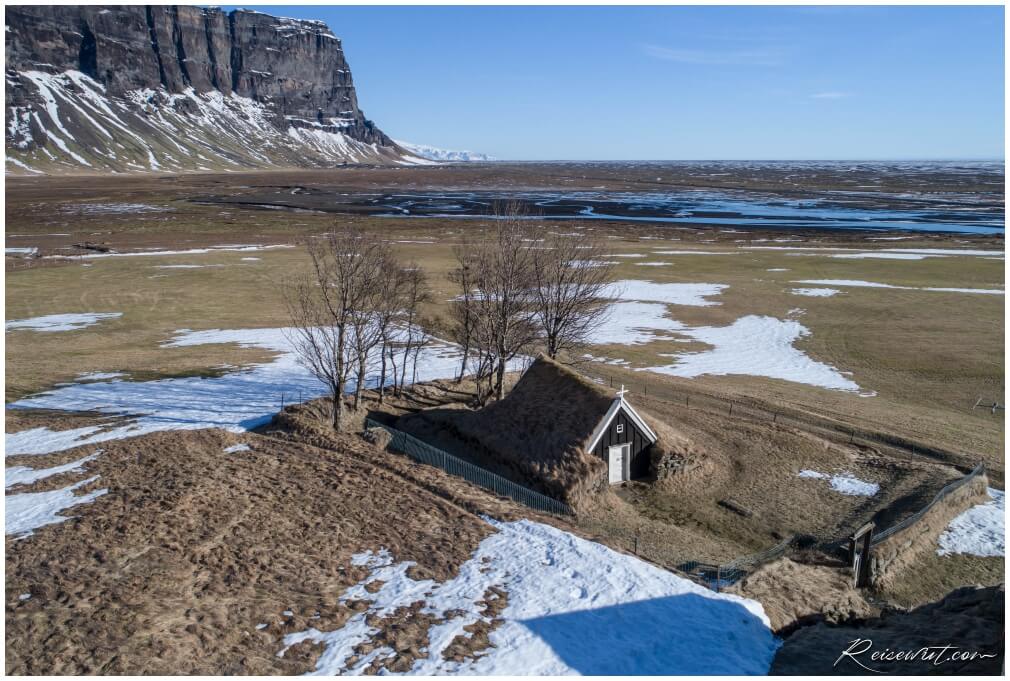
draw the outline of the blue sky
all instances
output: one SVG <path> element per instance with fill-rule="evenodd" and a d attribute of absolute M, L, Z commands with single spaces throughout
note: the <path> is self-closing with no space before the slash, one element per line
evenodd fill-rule
<path fill-rule="evenodd" d="M 503 159 L 815 159 L 1002 158 L 1004 146 L 1003 7 L 359 7 L 355 6 L 249 6 L 270 14 L 324 20 L 343 41 L 364 113 L 394 138 L 446 148 L 482 151 Z"/>

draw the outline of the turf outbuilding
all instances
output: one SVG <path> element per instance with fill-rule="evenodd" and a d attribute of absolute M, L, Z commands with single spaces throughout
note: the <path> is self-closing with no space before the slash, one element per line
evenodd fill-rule
<path fill-rule="evenodd" d="M 601 386 L 543 355 L 535 360 L 504 399 L 479 410 L 436 408 L 401 418 L 398 427 L 509 478 L 575 506 L 584 501 L 589 494 L 607 489 L 608 485 L 632 479 L 647 479 L 655 476 L 657 457 L 681 456 L 688 451 L 686 440 L 633 407 L 625 392 Z"/>

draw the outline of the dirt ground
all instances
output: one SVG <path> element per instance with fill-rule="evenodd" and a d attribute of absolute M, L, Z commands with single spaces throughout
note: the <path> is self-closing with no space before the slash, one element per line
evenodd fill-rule
<path fill-rule="evenodd" d="M 6 672 L 10 674 L 299 674 L 311 669 L 320 650 L 304 646 L 278 659 L 283 634 L 315 627 L 326 631 L 338 627 L 355 609 L 337 601 L 343 590 L 368 574 L 350 564 L 351 554 L 386 547 L 397 559 L 417 562 L 412 577 L 442 580 L 452 576 L 490 529 L 477 514 L 514 518 L 517 508 L 440 472 L 376 450 L 356 436 L 338 437 L 338 450 L 330 451 L 249 433 L 239 436 L 217 430 L 162 433 L 102 444 L 103 454 L 87 464 L 83 473 L 56 476 L 10 492 L 44 492 L 96 474 L 101 478 L 79 492 L 106 487 L 109 493 L 65 513 L 73 519 L 40 528 L 27 539 L 6 541 Z M 96 448 L 88 446 L 58 455 L 15 457 L 7 461 L 41 467 L 76 459 Z M 403 651 L 404 660 L 423 643 L 401 632 L 411 643 Z M 226 455 L 221 450 L 239 441 L 251 449 Z M 402 630 L 395 616 L 387 624 L 390 632 Z M 454 653 L 468 654 L 461 642 Z M 428 631 L 415 622 L 416 633 Z"/>

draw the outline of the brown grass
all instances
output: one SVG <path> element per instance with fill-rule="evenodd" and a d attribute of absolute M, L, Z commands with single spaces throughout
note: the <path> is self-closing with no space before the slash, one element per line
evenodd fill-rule
<path fill-rule="evenodd" d="M 386 547 L 398 561 L 416 561 L 412 577 L 444 580 L 451 577 L 490 529 L 477 514 L 515 517 L 516 507 L 437 471 L 373 449 L 356 437 L 331 436 L 331 450 L 250 434 L 238 437 L 218 430 L 161 433 L 103 444 L 104 454 L 88 464 L 86 474 L 102 476 L 91 486 L 108 488 L 108 494 L 68 512 L 75 518 L 37 530 L 30 539 L 6 541 L 6 672 L 13 674 L 191 674 L 296 674 L 311 670 L 319 650 L 311 647 L 276 658 L 283 634 L 312 627 L 327 631 L 339 627 L 354 608 L 337 600 L 345 588 L 366 576 L 348 562 L 352 553 Z M 76 450 L 57 457 L 33 457 L 32 465 L 42 467 L 82 453 Z M 251 445 L 251 450 L 226 455 L 221 451 L 238 439 Z M 20 491 L 41 491 L 56 483 L 46 480 Z"/>

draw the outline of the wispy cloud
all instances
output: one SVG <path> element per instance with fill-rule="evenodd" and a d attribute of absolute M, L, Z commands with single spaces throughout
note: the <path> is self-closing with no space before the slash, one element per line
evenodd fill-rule
<path fill-rule="evenodd" d="M 811 94 L 810 98 L 816 99 L 835 100 L 851 97 L 851 93 L 839 91 L 825 91 Z"/>
<path fill-rule="evenodd" d="M 647 44 L 642 46 L 643 51 L 650 56 L 658 59 L 686 64 L 707 65 L 741 65 L 772 66 L 782 64 L 782 55 L 780 51 L 768 49 L 742 50 L 706 50 L 674 48 Z"/>

